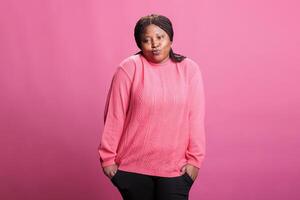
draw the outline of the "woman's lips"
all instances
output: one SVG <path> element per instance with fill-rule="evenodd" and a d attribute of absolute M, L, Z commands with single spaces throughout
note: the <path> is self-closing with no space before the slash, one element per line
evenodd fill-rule
<path fill-rule="evenodd" d="M 160 50 L 154 50 L 151 52 L 155 55 L 159 55 L 160 54 Z"/>

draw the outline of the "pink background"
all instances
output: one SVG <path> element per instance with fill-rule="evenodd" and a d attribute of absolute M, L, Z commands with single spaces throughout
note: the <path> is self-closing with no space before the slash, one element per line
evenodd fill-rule
<path fill-rule="evenodd" d="M 203 72 L 207 103 L 206 125 L 207 135 L 207 158 L 190 193 L 190 199 L 215 200 L 280 200 L 284 199 L 295 200 L 300 198 L 300 134 L 300 97 L 299 80 L 300 76 L 299 1 L 254 0 L 208 1 L 151 1 L 129 0 L 125 1 L 63 0 L 42 1 L 38 0 L 1 0 L 0 5 L 0 126 L 1 165 L 0 199 L 13 200 L 25 199 L 32 200 L 98 199 L 109 200 L 121 199 L 120 194 L 103 173 L 98 160 L 97 149 L 103 126 L 103 113 L 105 100 L 113 73 L 120 61 L 138 51 L 134 41 L 133 31 L 136 21 L 142 16 L 152 13 L 160 13 L 170 18 L 174 27 L 174 51 L 192 58 L 199 64 Z"/>

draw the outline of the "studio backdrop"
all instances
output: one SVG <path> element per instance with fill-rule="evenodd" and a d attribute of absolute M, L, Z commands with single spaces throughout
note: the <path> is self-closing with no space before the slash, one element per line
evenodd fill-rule
<path fill-rule="evenodd" d="M 172 20 L 174 31 L 173 50 L 176 52 L 191 58 L 198 63 L 203 75 L 206 103 L 206 116 L 205 121 L 207 144 L 206 158 L 190 193 L 190 200 L 280 200 L 284 199 L 295 200 L 300 199 L 300 88 L 300 60 L 299 1 L 244 0 L 218 1 L 212 0 L 166 1 L 130 0 L 126 1 L 80 0 L 1 0 L 0 5 L 0 155 L 0 199 L 11 200 L 67 200 L 116 200 L 122 197 L 102 171 L 97 150 L 103 128 L 103 116 L 105 101 L 113 74 L 119 63 L 125 58 L 139 51 L 134 40 L 134 25 L 141 16 L 155 13 L 164 15 Z"/>

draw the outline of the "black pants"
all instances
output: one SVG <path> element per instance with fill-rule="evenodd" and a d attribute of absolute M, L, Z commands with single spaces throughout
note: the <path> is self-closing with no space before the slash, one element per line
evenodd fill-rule
<path fill-rule="evenodd" d="M 194 181 L 187 173 L 177 177 L 163 177 L 147 175 L 120 170 L 118 169 L 115 175 L 111 179 L 113 185 L 117 187 L 121 194 L 124 200 L 188 200 L 189 191 Z"/>

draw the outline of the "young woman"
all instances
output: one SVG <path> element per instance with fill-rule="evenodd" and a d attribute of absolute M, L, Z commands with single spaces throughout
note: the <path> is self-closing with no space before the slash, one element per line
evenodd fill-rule
<path fill-rule="evenodd" d="M 104 116 L 104 128 L 100 144 L 98 148 L 101 165 L 105 174 L 119 190 L 124 200 L 188 200 L 189 191 L 198 175 L 199 170 L 203 162 L 205 153 L 204 102 L 204 92 L 201 72 L 196 62 L 189 58 L 173 52 L 172 48 L 173 36 L 172 22 L 165 16 L 152 14 L 139 19 L 135 26 L 134 35 L 136 43 L 141 51 L 124 59 L 119 65 L 115 71 L 107 98 Z"/>

